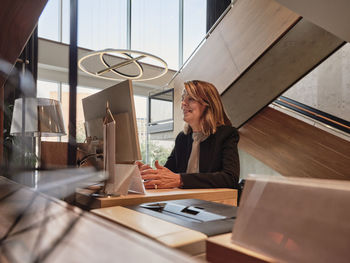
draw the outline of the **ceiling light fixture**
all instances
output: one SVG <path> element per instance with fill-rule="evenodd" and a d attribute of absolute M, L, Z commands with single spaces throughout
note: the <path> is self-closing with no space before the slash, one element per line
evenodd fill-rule
<path fill-rule="evenodd" d="M 97 51 L 89 53 L 83 57 L 78 61 L 78 65 L 81 70 L 90 75 L 96 77 L 111 80 L 121 80 L 130 79 L 136 81 L 143 81 L 155 79 L 160 77 L 167 73 L 168 69 L 167 63 L 162 59 L 154 55 L 144 52 L 131 50 L 117 49 L 104 49 L 106 50 Z M 143 67 L 139 61 L 143 59 L 154 60 L 162 65 L 162 67 L 157 67 L 158 70 L 151 70 L 150 73 L 145 76 Z M 124 66 L 124 71 L 130 71 L 130 65 L 134 65 L 133 71 L 138 71 L 136 72 L 122 72 L 121 70 Z M 129 69 L 125 68 L 129 65 Z"/>

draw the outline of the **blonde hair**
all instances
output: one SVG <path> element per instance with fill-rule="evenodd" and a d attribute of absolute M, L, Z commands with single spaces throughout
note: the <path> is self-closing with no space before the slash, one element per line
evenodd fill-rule
<path fill-rule="evenodd" d="M 205 106 L 203 113 L 200 120 L 200 128 L 202 133 L 208 136 L 215 133 L 218 127 L 224 125 L 233 126 L 226 114 L 219 94 L 216 88 L 213 84 L 203 81 L 196 80 L 192 80 L 184 83 L 184 94 L 189 96 L 199 103 Z M 185 134 L 191 133 L 192 129 L 187 123 L 184 129 Z"/>

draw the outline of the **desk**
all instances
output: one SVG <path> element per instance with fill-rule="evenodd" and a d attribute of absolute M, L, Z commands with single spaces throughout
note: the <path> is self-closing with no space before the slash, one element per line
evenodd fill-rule
<path fill-rule="evenodd" d="M 76 192 L 76 201 L 78 205 L 87 206 L 91 202 L 90 208 L 94 209 L 97 208 L 102 208 L 116 206 L 124 206 L 137 205 L 142 203 L 164 201 L 170 200 L 187 199 L 191 199 L 191 198 L 222 203 L 224 204 L 236 206 L 237 202 L 237 189 L 218 188 L 216 189 L 156 189 L 147 190 L 146 195 L 136 194 L 129 194 L 126 196 L 115 197 L 105 198 L 93 198 L 93 200 L 90 199 L 91 190 L 83 189 L 78 189 Z"/>
<path fill-rule="evenodd" d="M 206 235 L 200 232 L 174 224 L 127 208 L 119 206 L 111 207 L 91 210 L 91 212 L 102 217 L 138 232 L 162 244 L 172 248 L 175 248 L 192 255 L 197 255 L 205 252 L 205 241 L 208 237 Z"/>

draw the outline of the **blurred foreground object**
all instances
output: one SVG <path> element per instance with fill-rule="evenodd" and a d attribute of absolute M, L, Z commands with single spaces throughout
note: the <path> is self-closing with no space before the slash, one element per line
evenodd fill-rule
<path fill-rule="evenodd" d="M 64 202 L 22 186 L 0 176 L 0 262 L 53 262 L 139 262 L 195 262 L 189 258 L 125 228 L 102 219 L 89 213 L 68 205 Z"/>
<path fill-rule="evenodd" d="M 261 254 L 280 262 L 348 262 L 350 255 L 349 245 L 350 241 L 350 182 L 345 181 L 282 177 L 273 177 L 251 176 L 246 181 L 238 213 L 238 217 L 235 223 L 232 236 L 233 244 Z"/>

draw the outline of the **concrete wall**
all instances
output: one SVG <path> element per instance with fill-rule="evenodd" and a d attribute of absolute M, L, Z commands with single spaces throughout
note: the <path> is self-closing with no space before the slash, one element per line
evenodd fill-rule
<path fill-rule="evenodd" d="M 348 121 L 350 121 L 350 44 L 348 43 L 316 68 L 282 95 L 338 117 Z"/>

